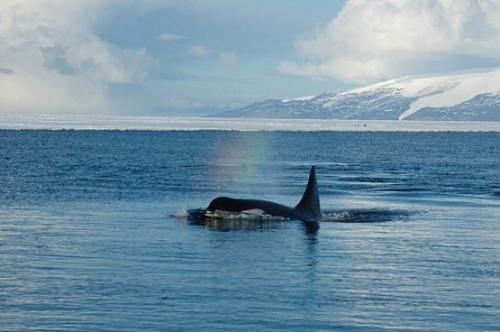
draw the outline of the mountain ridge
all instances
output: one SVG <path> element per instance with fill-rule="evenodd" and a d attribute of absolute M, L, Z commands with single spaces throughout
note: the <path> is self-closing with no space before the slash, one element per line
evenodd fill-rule
<path fill-rule="evenodd" d="M 369 120 L 415 120 L 438 121 L 500 121 L 500 67 L 492 70 L 469 73 L 434 76 L 405 76 L 342 92 L 280 100 L 272 99 L 255 102 L 237 110 L 228 111 L 212 115 L 212 117 L 307 119 Z"/>

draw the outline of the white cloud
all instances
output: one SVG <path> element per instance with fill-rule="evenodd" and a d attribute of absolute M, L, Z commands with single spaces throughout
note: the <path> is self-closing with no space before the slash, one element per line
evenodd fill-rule
<path fill-rule="evenodd" d="M 131 83 L 142 79 L 146 74 L 146 69 L 150 60 L 145 49 L 122 48 L 103 40 L 94 33 L 99 17 L 112 5 L 114 1 L 80 0 L 65 1 L 51 0 L 3 0 L 0 4 L 0 68 L 6 68 L 10 75 L 0 74 L 0 112 L 87 112 L 93 109 L 110 109 L 114 107 L 107 97 L 107 89 L 110 84 Z"/>
<path fill-rule="evenodd" d="M 307 76 L 324 76 L 333 77 L 347 82 L 366 83 L 391 77 L 428 71 L 445 70 L 455 70 L 481 66 L 487 63 L 495 63 L 500 55 L 500 2 L 493 0 L 476 1 L 472 0 L 455 1 L 451 0 L 350 0 L 336 17 L 325 26 L 318 28 L 308 36 L 296 41 L 296 50 L 301 59 L 297 61 L 282 61 L 277 68 L 284 73 Z"/>
<path fill-rule="evenodd" d="M 178 35 L 173 33 L 164 33 L 157 37 L 161 40 L 168 41 L 174 41 L 184 39 L 184 37 Z"/>
<path fill-rule="evenodd" d="M 201 45 L 192 46 L 188 53 L 190 55 L 197 57 L 204 57 L 212 53 L 212 50 L 209 49 Z"/>

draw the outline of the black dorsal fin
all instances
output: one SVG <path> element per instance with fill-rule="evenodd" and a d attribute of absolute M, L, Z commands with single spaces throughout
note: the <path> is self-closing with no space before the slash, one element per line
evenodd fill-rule
<path fill-rule="evenodd" d="M 311 166 L 310 173 L 307 186 L 302 198 L 295 208 L 301 220 L 306 221 L 319 221 L 322 217 L 320 209 L 320 202 L 319 198 L 317 181 L 316 176 L 316 166 Z"/>

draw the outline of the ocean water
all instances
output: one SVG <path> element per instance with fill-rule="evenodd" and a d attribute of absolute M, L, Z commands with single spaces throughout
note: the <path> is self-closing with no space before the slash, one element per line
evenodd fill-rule
<path fill-rule="evenodd" d="M 210 131 L 0 130 L 0 331 L 460 331 L 500 331 L 500 132 L 272 132 Z M 253 220 L 232 219 L 213 222 L 192 222 L 187 218 L 189 209 L 204 208 L 217 195 L 270 200 L 294 206 L 303 194 L 310 166 L 316 164 L 323 218 L 318 231 L 310 230 L 299 221 Z"/>

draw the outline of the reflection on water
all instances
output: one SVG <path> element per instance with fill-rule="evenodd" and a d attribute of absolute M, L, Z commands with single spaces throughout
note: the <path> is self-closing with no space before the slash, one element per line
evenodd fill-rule
<path fill-rule="evenodd" d="M 174 216 L 187 221 L 192 225 L 205 226 L 212 230 L 221 231 L 251 231 L 272 230 L 280 227 L 283 222 L 290 221 L 281 217 L 277 218 L 271 216 L 240 213 L 229 213 L 225 215 L 212 216 L 207 217 L 205 209 L 195 209 L 176 213 L 175 212 Z M 321 223 L 331 222 L 346 223 L 376 223 L 396 221 L 408 221 L 409 215 L 417 213 L 404 210 L 374 209 L 354 209 L 344 210 L 330 210 L 322 212 L 323 216 Z M 320 223 L 312 222 L 302 222 L 304 230 L 307 234 L 315 235 L 320 227 Z"/>
<path fill-rule="evenodd" d="M 267 215 L 261 215 L 238 213 L 222 215 L 215 217 L 211 216 L 207 217 L 204 209 L 195 209 L 184 212 L 177 212 L 172 215 L 188 222 L 192 225 L 204 226 L 212 230 L 225 232 L 230 231 L 254 231 L 273 230 L 279 228 L 284 222 L 288 222 L 290 220 L 280 217 L 275 217 Z M 306 234 L 315 235 L 319 229 L 319 223 L 315 222 L 302 222 L 304 230 Z"/>
<path fill-rule="evenodd" d="M 255 231 L 268 230 L 275 229 L 279 227 L 280 223 L 279 221 L 273 221 L 245 219 L 220 219 L 212 218 L 208 219 L 195 221 L 190 220 L 190 224 L 196 225 L 205 226 L 212 230 L 221 231 L 225 232 L 228 231 Z"/>

